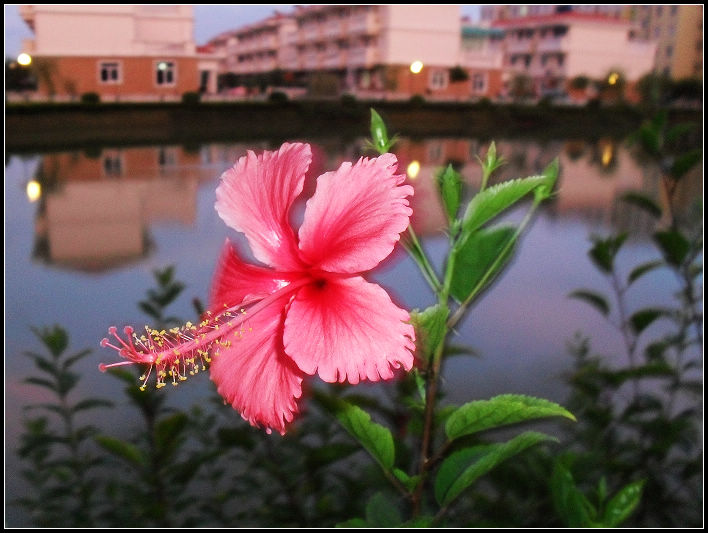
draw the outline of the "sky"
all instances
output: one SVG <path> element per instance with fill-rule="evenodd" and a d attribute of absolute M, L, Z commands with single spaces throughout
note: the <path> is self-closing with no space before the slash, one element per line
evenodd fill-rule
<path fill-rule="evenodd" d="M 204 44 L 210 39 L 222 32 L 261 20 L 271 15 L 276 10 L 286 13 L 291 11 L 295 5 L 257 5 L 194 5 L 195 29 L 195 40 L 198 45 Z M 18 5 L 11 5 L 5 4 L 5 58 L 15 58 L 22 50 L 22 40 L 33 37 L 32 33 L 19 15 Z M 479 5 L 461 5 L 461 15 L 470 15 L 473 19 L 477 17 Z"/>

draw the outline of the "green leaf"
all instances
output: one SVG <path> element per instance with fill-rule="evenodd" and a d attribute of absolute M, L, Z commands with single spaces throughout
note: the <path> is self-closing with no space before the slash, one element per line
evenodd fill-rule
<path fill-rule="evenodd" d="M 396 136 L 390 140 L 389 138 L 386 126 L 380 115 L 371 107 L 371 127 L 370 125 L 371 139 L 370 144 L 372 148 L 380 154 L 388 153 L 397 140 Z"/>
<path fill-rule="evenodd" d="M 634 511 L 640 502 L 644 484 L 644 481 L 637 481 L 627 485 L 618 492 L 607 504 L 603 517 L 603 526 L 612 528 L 618 526 L 628 518 L 630 514 Z"/>
<path fill-rule="evenodd" d="M 682 234 L 677 231 L 669 230 L 667 231 L 662 231 L 654 233 L 654 238 L 661 250 L 667 262 L 675 266 L 679 266 L 682 264 L 690 250 L 690 243 Z"/>
<path fill-rule="evenodd" d="M 675 179 L 681 179 L 685 174 L 702 161 L 702 149 L 696 149 L 680 155 L 674 160 L 674 162 L 670 169 L 670 174 Z"/>
<path fill-rule="evenodd" d="M 405 472 L 398 468 L 394 468 L 393 471 L 394 476 L 402 483 L 409 492 L 413 492 L 419 483 L 421 479 L 421 475 L 410 476 Z"/>
<path fill-rule="evenodd" d="M 335 527 L 340 528 L 365 528 L 369 527 L 366 521 L 362 518 L 353 518 L 343 522 L 337 523 Z"/>
<path fill-rule="evenodd" d="M 98 444 L 109 452 L 124 459 L 135 466 L 142 466 L 146 464 L 146 459 L 139 448 L 132 444 L 113 437 L 102 435 L 94 437 Z"/>
<path fill-rule="evenodd" d="M 56 325 L 51 328 L 42 328 L 44 329 L 31 328 L 33 332 L 49 350 L 55 359 L 58 357 L 64 352 L 68 346 L 68 335 L 64 329 Z"/>
<path fill-rule="evenodd" d="M 544 181 L 539 187 L 534 190 L 535 199 L 539 202 L 548 199 L 551 195 L 559 174 L 559 161 L 556 157 L 544 170 L 542 174 Z"/>
<path fill-rule="evenodd" d="M 569 294 L 569 297 L 582 300 L 595 308 L 604 315 L 607 316 L 610 311 L 610 306 L 606 299 L 601 295 L 595 292 L 583 289 L 581 290 L 576 290 Z"/>
<path fill-rule="evenodd" d="M 460 174 L 450 165 L 436 175 L 436 180 L 450 224 L 455 220 L 462 196 L 462 180 Z"/>
<path fill-rule="evenodd" d="M 596 519 L 597 511 L 584 494 L 577 488 L 570 470 L 560 461 L 556 461 L 551 479 L 551 490 L 554 506 L 557 512 L 568 527 L 588 527 L 592 525 Z"/>
<path fill-rule="evenodd" d="M 635 268 L 631 271 L 628 277 L 628 284 L 631 284 L 637 280 L 645 274 L 659 267 L 663 264 L 662 262 L 657 260 L 642 264 Z"/>
<path fill-rule="evenodd" d="M 54 392 L 58 391 L 57 390 L 57 386 L 54 382 L 41 378 L 34 377 L 30 377 L 23 380 L 24 383 L 32 384 L 46 388 Z"/>
<path fill-rule="evenodd" d="M 369 453 L 381 466 L 385 471 L 391 471 L 395 458 L 395 449 L 392 435 L 389 429 L 372 421 L 370 415 L 358 407 L 338 398 L 329 397 L 322 394 L 316 394 L 319 401 L 340 423 Z"/>
<path fill-rule="evenodd" d="M 380 527 L 384 528 L 397 526 L 401 524 L 402 520 L 400 513 L 394 501 L 393 502 L 383 494 L 381 492 L 374 494 L 368 502 L 365 510 L 366 521 L 369 527 Z"/>
<path fill-rule="evenodd" d="M 595 238 L 594 243 L 589 252 L 589 256 L 597 267 L 606 273 L 611 273 L 614 266 L 614 259 L 628 236 L 624 233 L 616 236 L 611 236 L 606 239 Z"/>
<path fill-rule="evenodd" d="M 155 445 L 160 454 L 167 456 L 174 452 L 179 443 L 179 437 L 187 426 L 188 422 L 188 418 L 186 414 L 178 412 L 159 421 L 155 428 Z"/>
<path fill-rule="evenodd" d="M 414 326 L 416 334 L 416 343 L 421 354 L 428 360 L 445 336 L 446 330 L 446 322 L 448 317 L 449 311 L 447 307 L 439 303 L 428 308 L 421 312 L 415 311 L 411 312 L 411 324 Z"/>
<path fill-rule="evenodd" d="M 640 208 L 655 218 L 660 218 L 662 214 L 662 210 L 660 206 L 650 198 L 647 196 L 637 192 L 627 192 L 619 198 L 625 202 Z"/>
<path fill-rule="evenodd" d="M 506 425 L 545 417 L 560 416 L 575 421 L 575 417 L 561 406 L 548 400 L 522 395 L 507 394 L 494 397 L 488 400 L 480 400 L 467 403 L 458 408 L 448 419 L 445 425 L 445 431 L 449 441 L 466 435 Z"/>
<path fill-rule="evenodd" d="M 549 180 L 547 176 L 540 175 L 526 178 L 506 181 L 487 188 L 474 196 L 468 205 L 463 219 L 463 231 L 469 233 L 474 231 L 538 187 L 548 184 Z"/>
<path fill-rule="evenodd" d="M 72 407 L 72 411 L 75 412 L 102 407 L 112 407 L 113 403 L 107 400 L 99 399 L 87 399 L 80 401 Z"/>
<path fill-rule="evenodd" d="M 464 302 L 480 284 L 484 284 L 478 288 L 486 286 L 499 274 L 512 256 L 515 246 L 515 242 L 506 249 L 517 230 L 510 226 L 500 226 L 495 228 L 483 229 L 470 233 L 458 241 L 453 249 L 454 258 L 451 258 L 454 266 L 451 278 L 450 292 L 457 301 Z"/>
<path fill-rule="evenodd" d="M 543 441 L 556 440 L 545 434 L 534 432 L 525 432 L 507 442 L 476 446 L 459 450 L 448 457 L 441 465 L 435 481 L 435 496 L 439 504 L 443 506 L 448 505 L 479 478 L 504 461 L 532 446 Z"/>
<path fill-rule="evenodd" d="M 660 317 L 666 314 L 666 311 L 659 309 L 644 309 L 632 314 L 629 318 L 629 322 L 635 334 L 640 334 L 643 330 Z"/>

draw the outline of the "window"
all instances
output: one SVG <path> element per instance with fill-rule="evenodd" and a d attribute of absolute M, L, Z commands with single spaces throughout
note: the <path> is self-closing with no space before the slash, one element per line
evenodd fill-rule
<path fill-rule="evenodd" d="M 156 84 L 159 86 L 168 86 L 175 85 L 176 75 L 176 67 L 173 61 L 158 61 L 155 68 L 156 76 Z"/>
<path fill-rule="evenodd" d="M 119 62 L 111 61 L 99 62 L 99 79 L 101 83 L 108 84 L 116 84 L 121 83 L 121 71 Z"/>
<path fill-rule="evenodd" d="M 673 47 L 670 45 L 668 45 L 665 50 L 666 57 L 669 58 L 672 56 L 673 52 Z"/>
<path fill-rule="evenodd" d="M 430 75 L 429 86 L 432 89 L 443 89 L 447 87 L 448 83 L 448 72 L 445 70 L 432 70 Z"/>
<path fill-rule="evenodd" d="M 117 150 L 105 150 L 102 155 L 102 164 L 104 176 L 109 177 L 121 176 L 123 165 L 121 152 Z"/>
<path fill-rule="evenodd" d="M 472 91 L 478 94 L 486 92 L 486 88 L 487 82 L 485 73 L 475 73 L 472 78 Z"/>

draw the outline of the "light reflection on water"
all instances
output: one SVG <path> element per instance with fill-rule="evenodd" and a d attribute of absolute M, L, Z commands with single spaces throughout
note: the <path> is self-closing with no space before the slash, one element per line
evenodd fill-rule
<path fill-rule="evenodd" d="M 23 405 L 44 400 L 44 391 L 21 383 L 33 371 L 31 362 L 21 352 L 42 350 L 29 328 L 59 324 L 69 331 L 72 351 L 93 347 L 95 352 L 76 368 L 83 376 L 78 393 L 113 397 L 116 402 L 124 402 L 121 383 L 97 371 L 97 365 L 113 356 L 97 348 L 109 325 L 143 325 L 145 318 L 136 304 L 153 285 L 152 270 L 173 264 L 186 289 L 171 310 L 171 314 L 193 319 L 192 298 L 206 299 L 215 260 L 226 236 L 243 243 L 218 217 L 214 209 L 214 192 L 219 175 L 249 149 L 275 149 L 266 141 L 249 144 L 214 144 L 190 151 L 177 146 L 104 149 L 99 152 L 68 152 L 9 158 L 6 167 L 6 298 L 5 302 L 6 450 L 8 492 L 17 491 L 15 450 Z M 458 357 L 448 361 L 444 377 L 449 401 L 460 402 L 507 392 L 531 394 L 562 402 L 566 391 L 560 378 L 571 362 L 565 346 L 575 331 L 590 332 L 597 352 L 619 352 L 620 336 L 587 306 L 566 297 L 576 288 L 608 289 L 587 258 L 590 233 L 606 234 L 613 228 L 633 231 L 636 236 L 620 258 L 623 271 L 657 256 L 648 238 L 653 224 L 649 217 L 616 201 L 624 191 L 641 190 L 663 203 L 656 170 L 640 165 L 626 149 L 610 140 L 533 143 L 515 140 L 498 140 L 497 149 L 508 161 L 497 179 L 527 176 L 539 172 L 557 155 L 562 167 L 558 196 L 542 210 L 521 243 L 514 263 L 494 289 L 486 294 L 458 328 L 455 342 L 472 346 L 481 356 L 473 359 Z M 463 173 L 472 191 L 479 186 L 481 173 L 475 157 L 487 148 L 475 139 L 439 139 L 401 140 L 396 148 L 401 170 L 416 167 L 413 222 L 434 262 L 440 266 L 446 252 L 445 219 L 432 177 L 435 170 L 451 162 Z M 423 308 L 433 302 L 432 294 L 414 266 L 400 251 L 371 276 L 389 289 L 399 303 L 408 308 Z M 357 159 L 363 143 L 346 143 L 335 138 L 315 144 L 314 175 L 336 168 L 342 161 Z M 655 304 L 669 299 L 676 286 L 666 272 L 649 273 L 631 296 L 633 305 Z M 211 382 L 205 376 L 188 382 L 169 398 L 176 405 L 187 406 L 211 393 Z M 684 205 L 703 196 L 699 171 L 682 196 Z M 518 220 L 524 211 L 516 210 L 508 216 Z M 117 422 L 118 411 L 111 413 L 112 426 Z M 36 197 L 26 197 L 29 183 Z"/>

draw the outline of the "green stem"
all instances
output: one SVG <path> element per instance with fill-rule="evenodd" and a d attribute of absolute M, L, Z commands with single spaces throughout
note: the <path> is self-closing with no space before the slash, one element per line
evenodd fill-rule
<path fill-rule="evenodd" d="M 408 225 L 408 234 L 410 239 L 410 243 L 404 244 L 409 254 L 415 261 L 424 277 L 436 294 L 440 291 L 441 285 L 436 273 L 429 261 L 411 225 Z"/>

